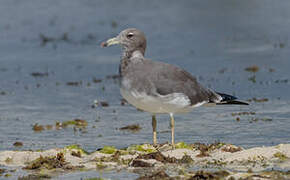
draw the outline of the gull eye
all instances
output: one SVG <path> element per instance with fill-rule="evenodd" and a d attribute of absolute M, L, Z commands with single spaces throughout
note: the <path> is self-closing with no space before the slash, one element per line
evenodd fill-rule
<path fill-rule="evenodd" d="M 134 34 L 132 33 L 128 33 L 126 37 L 129 39 L 131 39 L 132 38 Z"/>

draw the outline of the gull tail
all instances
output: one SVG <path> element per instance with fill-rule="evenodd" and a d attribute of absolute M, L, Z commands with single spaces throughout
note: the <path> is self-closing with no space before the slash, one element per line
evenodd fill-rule
<path fill-rule="evenodd" d="M 238 101 L 236 97 L 231 95 L 221 93 L 217 92 L 214 92 L 217 94 L 221 96 L 222 98 L 222 100 L 218 103 L 215 104 L 220 105 L 249 105 L 248 103 L 240 101 Z"/>

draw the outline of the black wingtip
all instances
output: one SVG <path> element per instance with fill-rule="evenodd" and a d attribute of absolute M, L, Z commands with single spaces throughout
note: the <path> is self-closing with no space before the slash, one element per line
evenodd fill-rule
<path fill-rule="evenodd" d="M 218 94 L 222 97 L 222 99 L 220 103 L 217 103 L 217 105 L 249 105 L 248 103 L 236 100 L 237 98 L 237 97 L 230 95 L 222 93 L 216 92 Z"/>
<path fill-rule="evenodd" d="M 248 103 L 240 101 L 234 100 L 230 101 L 222 101 L 221 103 L 217 103 L 217 105 L 250 105 Z"/>

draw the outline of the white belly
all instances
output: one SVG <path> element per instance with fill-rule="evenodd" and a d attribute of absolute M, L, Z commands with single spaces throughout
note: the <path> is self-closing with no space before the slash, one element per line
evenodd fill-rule
<path fill-rule="evenodd" d="M 142 93 L 135 91 L 129 91 L 125 88 L 121 88 L 121 93 L 124 99 L 125 99 L 131 104 L 137 108 L 154 114 L 159 113 L 184 113 L 189 112 L 195 107 L 201 106 L 202 105 L 207 102 L 202 102 L 192 106 L 188 97 L 185 95 L 181 93 L 175 93 L 164 96 L 161 95 L 157 96 L 150 96 L 143 92 Z"/>

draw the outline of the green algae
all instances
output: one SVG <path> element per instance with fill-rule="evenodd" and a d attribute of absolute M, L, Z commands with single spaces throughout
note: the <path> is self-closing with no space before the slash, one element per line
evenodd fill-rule
<path fill-rule="evenodd" d="M 178 149 L 193 149 L 193 147 L 192 146 L 187 144 L 184 142 L 179 142 L 175 144 L 175 148 Z"/>
<path fill-rule="evenodd" d="M 280 159 L 278 160 L 284 161 L 288 159 L 289 159 L 286 155 L 280 152 L 278 152 L 273 155 L 274 157 Z"/>
<path fill-rule="evenodd" d="M 157 150 L 152 145 L 148 144 L 145 144 L 141 145 L 134 145 L 127 148 L 127 151 L 132 152 L 132 151 L 136 151 L 148 153 L 156 152 Z"/>
<path fill-rule="evenodd" d="M 80 152 L 81 155 L 85 155 L 90 154 L 84 150 L 79 146 L 81 145 L 75 144 L 71 144 L 73 145 L 66 146 L 64 149 L 65 153 L 67 149 L 68 150 L 70 151 L 77 150 L 75 151 Z"/>
<path fill-rule="evenodd" d="M 116 152 L 118 150 L 113 146 L 104 146 L 99 152 L 106 154 L 112 154 Z"/>
<path fill-rule="evenodd" d="M 87 178 L 83 180 L 105 180 L 103 178 L 99 177 L 94 177 L 92 178 Z"/>
<path fill-rule="evenodd" d="M 55 123 L 56 128 L 66 128 L 68 126 L 73 126 L 82 127 L 86 127 L 88 124 L 86 120 L 79 119 L 76 119 L 67 121 L 62 122 L 58 122 L 57 120 L 56 125 Z"/>
<path fill-rule="evenodd" d="M 5 160 L 6 163 L 8 164 L 12 163 L 12 158 L 11 157 L 7 157 Z"/>

